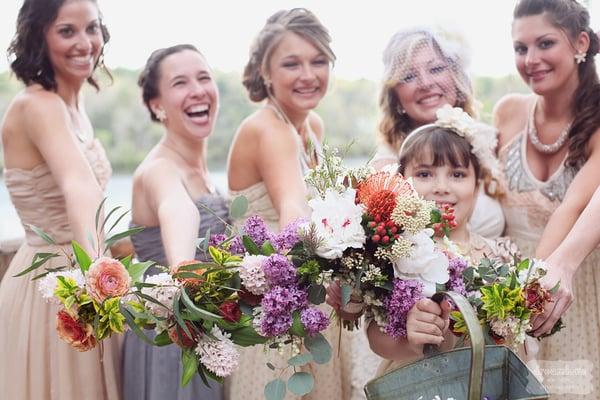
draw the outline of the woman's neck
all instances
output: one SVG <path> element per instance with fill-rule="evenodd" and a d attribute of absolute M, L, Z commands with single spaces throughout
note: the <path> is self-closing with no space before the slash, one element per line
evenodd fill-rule
<path fill-rule="evenodd" d="M 178 135 L 176 138 L 172 137 L 178 134 L 168 132 L 161 141 L 162 145 L 178 156 L 180 160 L 184 162 L 188 168 L 207 174 L 208 170 L 205 154 L 206 150 L 206 140 L 189 140 Z"/>
<path fill-rule="evenodd" d="M 66 80 L 59 76 L 55 77 L 57 87 L 56 92 L 63 100 L 68 107 L 74 110 L 79 111 L 81 103 L 81 90 L 85 81 L 70 81 Z"/>
<path fill-rule="evenodd" d="M 578 84 L 578 79 L 567 82 L 564 87 L 559 90 L 538 97 L 537 104 L 537 108 L 536 112 L 539 118 L 543 121 L 560 121 L 565 120 L 570 121 L 573 117 L 573 101 Z"/>
<path fill-rule="evenodd" d="M 306 124 L 308 117 L 310 111 L 298 110 L 294 110 L 281 104 L 274 99 L 270 98 L 268 102 L 270 105 L 278 109 L 288 121 L 288 122 L 292 124 L 298 133 L 303 135 L 306 128 Z"/>

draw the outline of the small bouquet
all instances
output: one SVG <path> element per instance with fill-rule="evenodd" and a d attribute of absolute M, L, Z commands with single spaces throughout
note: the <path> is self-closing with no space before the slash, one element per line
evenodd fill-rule
<path fill-rule="evenodd" d="M 546 267 L 543 261 L 535 259 L 521 259 L 516 255 L 512 255 L 512 261 L 507 263 L 499 259 L 483 258 L 477 267 L 469 267 L 464 270 L 463 276 L 465 280 L 469 300 L 475 308 L 488 342 L 506 345 L 514 349 L 524 343 L 527 333 L 531 328 L 530 320 L 533 316 L 543 313 L 547 304 L 552 301 L 551 296 L 558 288 L 558 284 L 550 290 L 543 288 L 540 283 L 540 279 L 546 274 Z M 460 311 L 452 311 L 451 316 L 451 326 L 454 333 L 461 335 L 466 333 L 466 327 Z M 553 334 L 563 327 L 562 321 L 558 320 L 549 335 Z"/>
<path fill-rule="evenodd" d="M 301 221 L 291 224 L 278 234 L 271 233 L 262 219 L 254 216 L 247 219 L 241 233 L 232 232 L 228 235 L 208 235 L 200 241 L 207 255 L 208 262 L 195 261 L 183 263 L 169 271 L 148 277 L 139 295 L 143 300 L 136 305 L 139 310 L 137 316 L 146 322 L 154 324 L 158 335 L 153 342 L 157 345 L 174 343 L 182 348 L 183 375 L 181 384 L 186 385 L 197 371 L 205 381 L 208 377 L 220 382 L 236 369 L 239 357 L 238 346 L 244 347 L 258 345 L 282 353 L 288 350 L 290 357 L 284 369 L 292 368 L 294 372 L 286 382 L 281 377 L 269 382 L 265 388 L 265 396 L 269 399 L 282 399 L 287 388 L 296 395 L 308 394 L 314 386 L 314 377 L 309 373 L 298 369 L 310 362 L 325 363 L 331 358 L 331 346 L 320 332 L 327 328 L 329 319 L 316 305 L 324 301 L 325 292 L 321 285 L 316 287 L 313 283 L 324 279 L 323 274 L 311 264 L 296 264 L 289 250 L 298 245 Z M 247 201 L 241 197 L 234 200 L 231 209 L 232 217 L 245 215 Z M 273 364 L 266 365 L 273 370 L 278 369 Z"/>
<path fill-rule="evenodd" d="M 144 272 L 152 263 L 133 263 L 131 256 L 119 260 L 102 256 L 111 245 L 121 239 L 138 232 L 141 228 L 134 228 L 108 237 L 104 242 L 105 248 L 97 251 L 96 258 L 92 258 L 76 241 L 71 241 L 71 251 L 63 250 L 59 253 L 36 253 L 29 267 L 15 276 L 23 276 L 39 268 L 51 259 L 63 255 L 69 264 L 55 268 L 46 268 L 44 272 L 31 278 L 38 281 L 38 287 L 45 301 L 63 306 L 57 315 L 56 326 L 59 337 L 81 352 L 93 349 L 99 342 L 115 333 L 119 334 L 124 333 L 127 324 L 136 327 L 131 313 L 126 308 L 124 298 L 132 293 L 132 289 L 138 284 Z M 97 243 L 109 219 L 120 207 L 113 209 L 104 221 L 99 221 L 100 211 L 105 201 L 100 204 L 96 216 Z M 49 244 L 57 245 L 54 239 L 34 225 L 30 228 Z M 128 212 L 124 212 L 107 232 L 109 234 Z M 90 243 L 95 247 L 94 240 L 90 239 Z"/>
<path fill-rule="evenodd" d="M 364 307 L 369 317 L 373 318 L 385 332 L 395 337 L 405 336 L 408 310 L 421 298 L 431 296 L 441 287 L 453 289 L 457 284 L 462 284 L 462 262 L 449 262 L 456 257 L 436 246 L 434 235 L 443 236 L 454 223 L 451 207 L 437 208 L 435 203 L 424 199 L 417 194 L 410 182 L 395 171 L 375 171 L 367 166 L 346 170 L 336 152 L 324 146 L 323 162 L 307 175 L 306 181 L 313 194 L 308 203 L 312 210 L 307 233 L 304 237 L 304 253 L 292 250 L 294 254 L 319 265 L 320 270 L 331 270 L 333 278 L 341 280 L 342 303 L 344 307 L 353 300 L 359 304 L 358 310 Z"/>

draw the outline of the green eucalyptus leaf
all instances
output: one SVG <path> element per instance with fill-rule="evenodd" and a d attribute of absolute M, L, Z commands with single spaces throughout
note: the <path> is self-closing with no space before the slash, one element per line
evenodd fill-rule
<path fill-rule="evenodd" d="M 293 366 L 301 366 L 305 365 L 314 359 L 310 353 L 302 353 L 304 354 L 299 354 L 295 356 L 290 358 L 288 361 L 288 365 Z"/>
<path fill-rule="evenodd" d="M 56 243 L 49 235 L 39 228 L 33 225 L 29 224 L 29 228 L 35 233 L 43 239 L 46 243 L 50 244 L 55 245 Z"/>
<path fill-rule="evenodd" d="M 238 220 L 243 218 L 246 213 L 248 209 L 248 199 L 244 196 L 238 196 L 234 198 L 231 204 L 229 213 L 232 220 Z"/>
<path fill-rule="evenodd" d="M 105 242 L 105 246 L 108 248 L 119 240 L 136 234 L 140 232 L 146 228 L 143 227 L 134 227 L 123 232 L 110 236 Z"/>
<path fill-rule="evenodd" d="M 286 385 L 284 381 L 280 379 L 276 379 L 271 381 L 265 386 L 264 393 L 266 400 L 283 400 L 285 395 L 286 389 Z"/>
<path fill-rule="evenodd" d="M 313 376 L 309 373 L 305 372 L 295 372 L 288 380 L 288 389 L 293 393 L 299 396 L 304 395 L 308 393 L 313 389 L 314 385 L 314 380 Z"/>
<path fill-rule="evenodd" d="M 107 197 L 104 197 L 97 208 L 95 216 L 95 225 L 96 231 L 99 231 L 99 222 L 100 216 L 103 206 L 107 200 Z"/>
<path fill-rule="evenodd" d="M 342 306 L 346 306 L 349 302 L 351 298 L 352 291 L 352 287 L 351 286 L 346 284 L 342 284 L 341 287 L 341 298 Z"/>
<path fill-rule="evenodd" d="M 311 303 L 317 305 L 324 303 L 326 298 L 326 291 L 325 287 L 321 284 L 311 284 L 309 287 L 308 294 L 308 298 Z"/>
<path fill-rule="evenodd" d="M 309 350 L 313 357 L 314 361 L 318 364 L 324 364 L 328 362 L 331 358 L 332 354 L 332 349 L 330 345 L 323 335 L 319 333 L 313 336 L 309 336 L 304 339 L 304 343 L 305 347 Z"/>
<path fill-rule="evenodd" d="M 15 275 L 12 276 L 15 277 L 19 277 L 25 275 L 30 272 L 38 268 L 45 263 L 50 259 L 55 257 L 59 257 L 59 254 L 43 253 L 38 253 L 34 256 L 33 260 L 34 260 L 30 266 L 24 270 Z M 44 254 L 44 256 L 40 257 L 40 254 Z"/>
<path fill-rule="evenodd" d="M 275 367 L 272 363 L 268 362 L 266 363 L 268 364 L 266 364 L 268 368 L 274 371 L 275 371 L 276 368 Z"/>

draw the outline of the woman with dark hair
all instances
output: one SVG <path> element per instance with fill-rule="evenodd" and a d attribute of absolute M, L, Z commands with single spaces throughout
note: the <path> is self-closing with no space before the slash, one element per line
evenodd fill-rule
<path fill-rule="evenodd" d="M 590 17 L 584 6 L 573 0 L 520 0 L 515 7 L 512 31 L 517 71 L 534 92 L 530 95 L 509 95 L 500 100 L 494 111 L 494 122 L 499 131 L 500 157 L 503 175 L 504 196 L 502 202 L 507 222 L 506 234 L 514 240 L 524 254 L 545 259 L 561 243 L 588 203 L 600 183 L 600 134 L 600 115 L 597 108 L 600 103 L 600 86 L 594 60 L 599 48 L 598 38 L 589 26 Z M 553 327 L 547 319 L 555 307 L 564 311 L 565 304 L 574 301 L 563 318 L 566 328 L 557 335 L 541 343 L 540 360 L 589 360 L 594 364 L 592 381 L 599 382 L 600 356 L 600 286 L 599 253 L 595 250 L 577 270 L 551 265 L 542 282 L 548 289 L 561 282 L 555 300 L 533 323 L 532 330 L 536 336 L 546 333 Z"/>
<path fill-rule="evenodd" d="M 18 15 L 16 34 L 9 49 L 12 60 L 11 67 L 16 76 L 27 85 L 13 100 L 6 111 L 1 128 L 5 167 L 5 182 L 26 233 L 25 240 L 12 261 L 0 286 L 0 385 L 3 399 L 120 399 L 120 347 L 117 339 L 108 339 L 95 349 L 80 353 L 58 337 L 70 336 L 68 331 L 54 329 L 58 305 L 45 303 L 31 274 L 17 278 L 12 277 L 32 262 L 34 254 L 66 251 L 71 240 L 77 240 L 91 255 L 96 253 L 87 237 L 95 228 L 94 217 L 103 197 L 103 192 L 112 171 L 101 144 L 93 136 L 93 130 L 85 110 L 81 90 L 86 81 L 99 88 L 93 76 L 97 68 L 103 68 L 102 59 L 103 48 L 109 38 L 95 0 L 25 0 Z M 32 231 L 34 225 L 52 236 L 58 245 L 48 245 Z M 63 256 L 51 259 L 45 266 L 50 269 L 70 264 Z"/>
<path fill-rule="evenodd" d="M 204 258 L 196 246 L 196 238 L 205 236 L 208 229 L 214 234 L 224 233 L 225 225 L 221 222 L 227 218 L 228 210 L 223 197 L 214 189 L 207 166 L 206 157 L 208 136 L 213 132 L 219 108 L 219 94 L 209 66 L 202 54 L 193 45 L 178 45 L 154 51 L 147 61 L 138 81 L 144 102 L 148 109 L 151 119 L 164 125 L 165 134 L 136 169 L 133 180 L 132 225 L 146 228 L 131 238 L 139 261 L 154 261 L 164 266 L 175 266 L 184 261 Z M 185 388 L 180 386 L 182 372 L 181 351 L 177 346 L 156 347 L 143 342 L 132 332 L 127 331 L 123 351 L 123 397 L 127 400 L 159 400 L 166 399 L 189 400 L 195 399 L 212 400 L 222 399 L 222 388 L 217 382 L 211 382 L 211 387 L 206 387 L 197 374 Z M 162 271 L 152 266 L 145 275 L 155 275 Z"/>

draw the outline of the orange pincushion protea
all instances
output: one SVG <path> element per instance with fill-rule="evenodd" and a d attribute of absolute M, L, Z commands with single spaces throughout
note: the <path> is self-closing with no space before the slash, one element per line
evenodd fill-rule
<path fill-rule="evenodd" d="M 382 221 L 389 218 L 395 206 L 396 197 L 399 195 L 414 195 L 414 190 L 408 181 L 401 175 L 380 171 L 370 176 L 358 184 L 356 197 L 357 202 L 366 206 L 368 214 L 374 217 L 379 214 Z"/>

